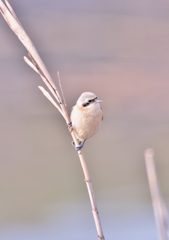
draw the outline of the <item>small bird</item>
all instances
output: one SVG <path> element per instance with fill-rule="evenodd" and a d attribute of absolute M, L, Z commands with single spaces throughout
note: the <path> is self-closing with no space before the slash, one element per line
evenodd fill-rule
<path fill-rule="evenodd" d="M 70 118 L 71 118 L 72 126 L 75 132 L 76 136 L 79 141 L 79 145 L 74 147 L 76 151 L 78 151 L 82 148 L 86 140 L 92 137 L 96 134 L 99 129 L 101 123 L 103 119 L 103 114 L 100 105 L 101 100 L 98 100 L 97 97 L 94 93 L 89 92 L 85 92 L 81 94 L 72 110 Z"/>

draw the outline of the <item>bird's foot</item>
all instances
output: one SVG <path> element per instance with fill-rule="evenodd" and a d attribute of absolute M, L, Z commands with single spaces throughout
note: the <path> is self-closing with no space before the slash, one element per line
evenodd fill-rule
<path fill-rule="evenodd" d="M 84 145 L 85 141 L 86 140 L 82 141 L 79 141 L 79 145 L 77 146 L 76 147 L 74 142 L 72 142 L 72 144 L 75 148 L 76 151 L 78 151 L 82 149 Z"/>
<path fill-rule="evenodd" d="M 80 142 L 82 141 L 80 141 L 78 146 L 75 146 L 75 150 L 78 151 L 82 149 L 84 145 L 85 141 Z"/>
<path fill-rule="evenodd" d="M 67 125 L 69 132 L 72 132 L 73 128 L 72 126 L 72 122 L 69 122 Z"/>

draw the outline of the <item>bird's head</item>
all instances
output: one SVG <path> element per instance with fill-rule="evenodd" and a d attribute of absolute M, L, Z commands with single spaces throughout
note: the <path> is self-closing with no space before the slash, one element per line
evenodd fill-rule
<path fill-rule="evenodd" d="M 96 98 L 98 97 L 93 93 L 89 92 L 85 92 L 83 93 L 82 93 L 78 99 L 76 105 L 77 103 L 77 106 L 86 108 L 90 108 L 90 107 L 94 106 L 94 105 L 99 103 L 103 101 Z"/>

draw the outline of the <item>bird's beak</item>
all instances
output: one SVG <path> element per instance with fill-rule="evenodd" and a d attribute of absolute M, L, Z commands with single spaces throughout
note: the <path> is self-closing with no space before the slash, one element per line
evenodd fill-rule
<path fill-rule="evenodd" d="M 95 102 L 97 103 L 102 102 L 102 100 L 96 99 Z"/>

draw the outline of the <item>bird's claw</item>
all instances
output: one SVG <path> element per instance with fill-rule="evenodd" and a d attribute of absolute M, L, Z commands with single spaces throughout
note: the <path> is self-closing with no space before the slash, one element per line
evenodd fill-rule
<path fill-rule="evenodd" d="M 72 122 L 70 122 L 66 124 L 69 126 L 72 126 Z"/>
<path fill-rule="evenodd" d="M 81 145 L 75 146 L 75 150 L 78 151 L 82 149 L 83 148 L 83 144 L 79 144 Z"/>
<path fill-rule="evenodd" d="M 80 141 L 78 146 L 75 146 L 74 141 L 73 144 L 74 146 L 76 151 L 78 151 L 82 149 L 84 145 L 85 141 L 80 142 L 82 141 Z"/>
<path fill-rule="evenodd" d="M 72 122 L 69 122 L 67 125 L 69 132 L 72 132 Z"/>

